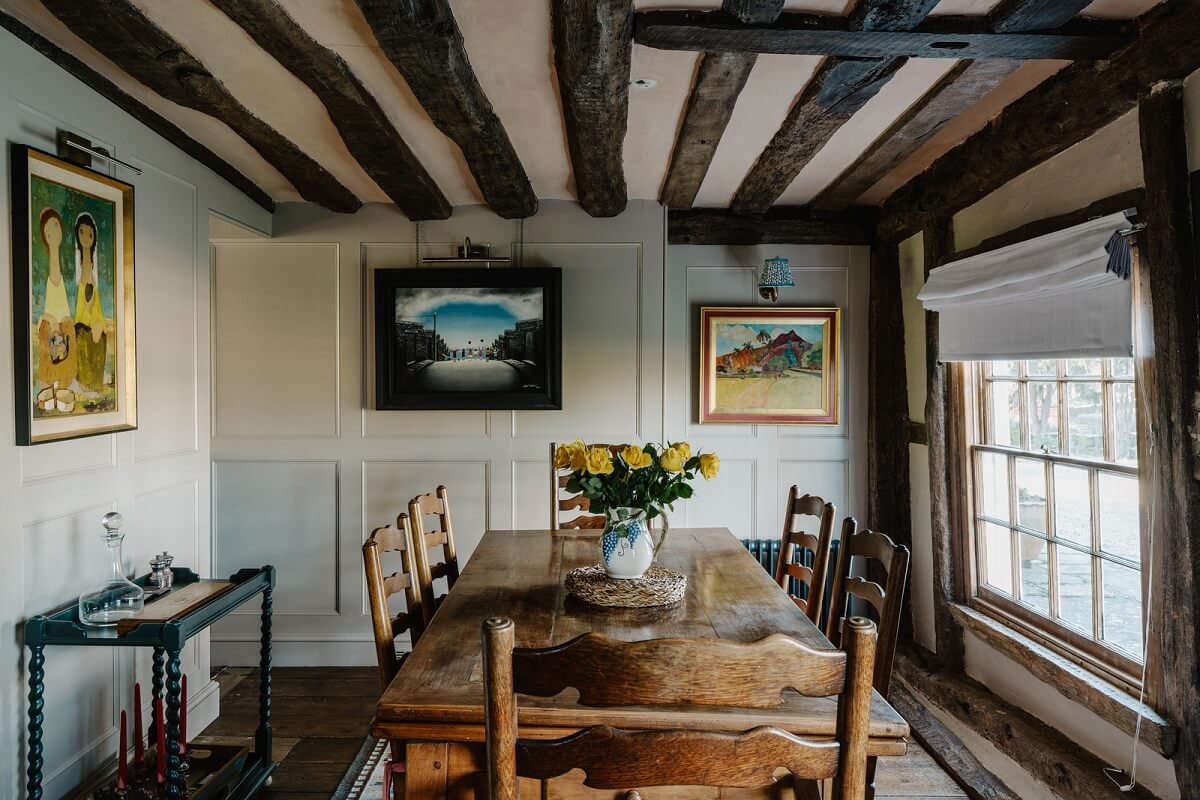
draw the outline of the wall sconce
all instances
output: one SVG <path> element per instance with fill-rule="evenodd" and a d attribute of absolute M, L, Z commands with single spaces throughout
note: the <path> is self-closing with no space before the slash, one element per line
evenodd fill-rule
<path fill-rule="evenodd" d="M 760 296 L 775 303 L 778 298 L 778 287 L 791 287 L 795 285 L 788 258 L 775 257 L 765 259 L 759 275 L 758 287 Z"/>

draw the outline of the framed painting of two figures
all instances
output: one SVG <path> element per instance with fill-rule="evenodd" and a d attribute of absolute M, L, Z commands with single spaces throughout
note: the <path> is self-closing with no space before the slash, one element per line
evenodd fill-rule
<path fill-rule="evenodd" d="M 10 145 L 16 408 L 16 441 L 20 446 L 133 429 L 137 422 L 134 272 L 134 190 L 131 185 L 24 145 Z"/>

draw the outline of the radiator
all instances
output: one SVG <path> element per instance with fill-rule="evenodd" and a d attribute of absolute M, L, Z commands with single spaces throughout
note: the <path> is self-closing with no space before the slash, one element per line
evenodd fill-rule
<path fill-rule="evenodd" d="M 780 539 L 742 539 L 742 543 L 752 555 L 769 574 L 774 575 L 780 552 Z M 828 565 L 824 599 L 822 605 L 822 618 L 819 626 L 824 630 L 829 606 L 834 575 L 836 570 L 839 541 L 834 541 L 831 545 L 831 550 Z M 789 594 L 806 597 L 807 587 L 794 578 L 789 580 Z M 813 553 L 806 549 L 801 549 L 802 564 L 812 567 Z"/>

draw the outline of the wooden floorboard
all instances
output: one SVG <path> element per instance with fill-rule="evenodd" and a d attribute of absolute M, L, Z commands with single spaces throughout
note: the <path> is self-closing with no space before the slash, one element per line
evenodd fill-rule
<path fill-rule="evenodd" d="M 939 800 L 967 800 L 967 795 L 918 743 L 910 741 L 907 755 L 901 758 L 879 758 L 876 780 L 876 800 L 899 800 L 903 798 L 927 798 Z"/>

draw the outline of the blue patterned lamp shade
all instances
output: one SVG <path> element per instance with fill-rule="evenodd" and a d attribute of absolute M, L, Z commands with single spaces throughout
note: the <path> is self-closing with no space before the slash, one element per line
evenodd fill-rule
<path fill-rule="evenodd" d="M 788 258 L 782 257 L 766 258 L 760 272 L 758 287 L 761 296 L 773 302 L 777 300 L 779 287 L 791 287 L 795 285 Z"/>

